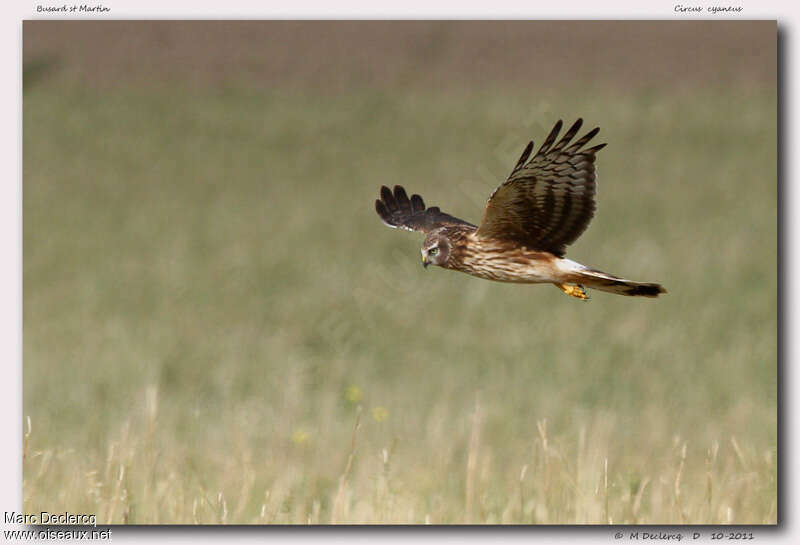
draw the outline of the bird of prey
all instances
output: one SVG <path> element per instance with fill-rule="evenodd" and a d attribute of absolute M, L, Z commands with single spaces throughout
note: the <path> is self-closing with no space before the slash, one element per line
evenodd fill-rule
<path fill-rule="evenodd" d="M 495 281 L 518 283 L 552 283 L 568 295 L 587 301 L 586 287 L 621 295 L 655 297 L 667 291 L 659 284 L 632 281 L 614 276 L 565 258 L 565 248 L 583 234 L 594 214 L 596 188 L 595 155 L 606 143 L 583 149 L 599 131 L 597 127 L 572 143 L 583 122 L 579 118 L 556 143 L 563 121 L 557 122 L 535 155 L 531 156 L 534 143 L 530 142 L 506 181 L 496 188 L 489 198 L 479 227 L 447 214 L 436 207 L 426 207 L 421 196 L 414 194 L 410 199 L 402 186 L 395 186 L 393 192 L 383 185 L 375 208 L 382 221 L 390 227 L 426 233 L 421 249 L 423 266 L 431 264 Z"/>

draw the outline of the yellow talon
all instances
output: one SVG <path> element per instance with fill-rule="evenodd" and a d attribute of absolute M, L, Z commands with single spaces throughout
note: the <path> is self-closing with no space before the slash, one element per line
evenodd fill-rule
<path fill-rule="evenodd" d="M 566 294 L 577 298 L 585 301 L 589 300 L 589 296 L 587 294 L 585 289 L 580 285 L 555 284 L 560 289 Z"/>

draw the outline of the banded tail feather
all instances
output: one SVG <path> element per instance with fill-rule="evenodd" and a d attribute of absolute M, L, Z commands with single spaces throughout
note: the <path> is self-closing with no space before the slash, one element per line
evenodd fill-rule
<path fill-rule="evenodd" d="M 633 281 L 617 277 L 601 271 L 589 268 L 584 268 L 575 275 L 575 283 L 580 284 L 586 287 L 620 295 L 632 296 L 656 297 L 662 293 L 667 293 L 666 289 L 658 283 L 640 282 Z"/>

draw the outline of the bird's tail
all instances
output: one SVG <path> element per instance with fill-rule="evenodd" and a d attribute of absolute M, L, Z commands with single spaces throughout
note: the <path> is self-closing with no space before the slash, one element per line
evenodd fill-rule
<path fill-rule="evenodd" d="M 580 270 L 575 273 L 574 282 L 582 285 L 586 287 L 620 295 L 631 296 L 657 297 L 660 293 L 667 293 L 666 289 L 658 283 L 649 283 L 632 281 L 617 277 L 601 271 L 582 266 Z"/>

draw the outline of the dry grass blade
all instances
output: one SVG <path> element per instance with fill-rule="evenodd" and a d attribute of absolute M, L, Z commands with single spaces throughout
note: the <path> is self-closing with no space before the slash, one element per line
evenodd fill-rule
<path fill-rule="evenodd" d="M 473 506 L 475 491 L 475 485 L 480 435 L 481 410 L 479 401 L 476 397 L 475 407 L 473 412 L 466 471 L 465 500 L 465 521 L 468 525 L 473 519 Z"/>
<path fill-rule="evenodd" d="M 632 508 L 633 519 L 633 523 L 636 524 L 638 523 L 638 519 L 639 513 L 641 506 L 642 499 L 645 490 L 647 486 L 650 481 L 650 477 L 645 477 L 640 483 L 635 496 Z"/>
<path fill-rule="evenodd" d="M 674 499 L 676 507 L 677 507 L 681 523 L 686 524 L 686 517 L 681 499 L 681 481 L 683 474 L 687 451 L 687 445 L 685 441 L 681 449 L 680 460 L 674 483 Z"/>
<path fill-rule="evenodd" d="M 604 495 L 604 502 L 605 524 L 613 524 L 612 520 L 610 516 L 609 507 L 609 497 L 608 474 L 608 457 L 604 458 L 603 471 Z"/>
<path fill-rule="evenodd" d="M 542 447 L 544 470 L 544 497 L 546 502 L 549 503 L 550 495 L 550 453 L 548 445 L 547 426 L 547 419 L 545 418 L 537 421 L 537 428 Z"/>
<path fill-rule="evenodd" d="M 332 515 L 331 524 L 337 524 L 342 515 L 342 507 L 347 480 L 351 470 L 356 450 L 356 437 L 360 424 L 362 410 L 360 405 L 357 409 L 355 422 L 352 433 L 351 439 L 350 450 L 344 471 L 340 477 L 337 491 L 332 510 Z"/>

